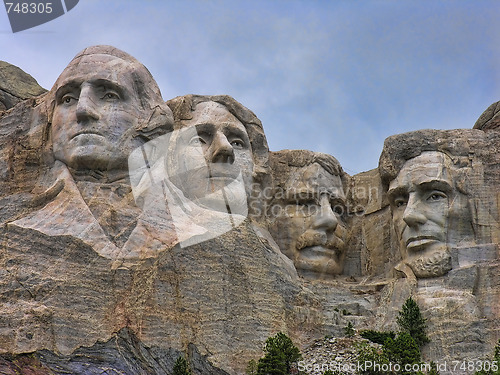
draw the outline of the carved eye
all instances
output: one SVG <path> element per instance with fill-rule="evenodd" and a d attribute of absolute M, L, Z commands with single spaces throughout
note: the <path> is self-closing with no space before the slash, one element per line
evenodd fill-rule
<path fill-rule="evenodd" d="M 244 142 L 238 139 L 239 140 L 235 140 L 231 141 L 231 146 L 234 148 L 243 148 L 244 146 Z"/>
<path fill-rule="evenodd" d="M 61 98 L 61 103 L 65 104 L 66 105 L 70 105 L 77 101 L 77 97 L 76 99 L 73 95 L 67 94 Z"/>
<path fill-rule="evenodd" d="M 444 193 L 440 191 L 433 191 L 429 196 L 427 200 L 430 201 L 438 201 L 443 199 L 447 199 L 447 195 Z"/>
<path fill-rule="evenodd" d="M 200 136 L 196 136 L 190 139 L 189 144 L 191 146 L 200 146 L 206 144 L 205 140 L 201 137 Z"/>
<path fill-rule="evenodd" d="M 307 216 L 315 214 L 318 210 L 319 208 L 317 202 L 313 199 L 309 199 L 311 200 L 300 200 L 295 202 L 297 210 L 303 215 Z"/>
<path fill-rule="evenodd" d="M 332 209 L 334 213 L 342 217 L 345 213 L 345 208 L 341 205 L 337 203 L 337 204 L 332 205 Z"/>
<path fill-rule="evenodd" d="M 394 199 L 394 206 L 399 208 L 400 207 L 405 206 L 407 204 L 407 200 L 404 198 L 401 197 L 399 198 Z"/>
<path fill-rule="evenodd" d="M 103 98 L 103 99 L 111 101 L 120 99 L 119 95 L 116 93 L 112 91 L 107 91 Z"/>

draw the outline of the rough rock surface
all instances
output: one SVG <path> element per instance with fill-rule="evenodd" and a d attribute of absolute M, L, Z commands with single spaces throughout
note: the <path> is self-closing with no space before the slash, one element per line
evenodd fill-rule
<path fill-rule="evenodd" d="M 359 337 L 347 338 L 342 338 L 334 337 L 332 338 L 326 337 L 317 340 L 302 352 L 303 358 L 301 363 L 301 367 L 306 374 L 317 375 L 323 375 L 328 370 L 336 374 L 349 375 L 353 375 L 357 373 L 358 355 L 356 345 L 361 342 L 366 342 L 370 345 L 377 346 Z"/>
<path fill-rule="evenodd" d="M 486 131 L 487 130 L 500 130 L 500 102 L 496 102 L 492 104 L 483 112 L 474 125 L 473 129 L 478 129 Z"/>
<path fill-rule="evenodd" d="M 297 213 L 305 206 L 313 211 L 292 218 L 301 221 L 302 229 L 288 236 L 299 236 L 313 228 L 323 228 L 302 242 L 323 256 L 326 248 L 345 251 L 342 270 L 333 272 L 297 273 L 293 252 L 280 246 L 299 240 L 267 229 L 273 218 L 247 218 L 220 234 L 183 246 L 173 228 L 184 228 L 195 237 L 203 225 L 210 227 L 206 208 L 192 211 L 179 226 L 172 221 L 171 207 L 161 212 L 163 195 L 146 206 L 139 204 L 132 183 L 114 170 L 103 171 L 92 164 L 77 172 L 62 159 L 54 160 L 50 127 L 53 92 L 33 98 L 43 93 L 14 83 L 7 75 L 0 87 L 15 87 L 21 102 L 0 115 L 0 372 L 7 374 L 100 374 L 169 374 L 178 355 L 187 357 L 195 374 L 242 374 L 249 360 L 261 357 L 264 340 L 282 330 L 303 350 L 306 360 L 318 363 L 326 359 L 349 363 L 354 357 L 342 330 L 350 321 L 356 329 L 395 330 L 397 312 L 410 294 L 416 299 L 427 322 L 430 341 L 423 349 L 424 361 L 480 359 L 489 355 L 500 337 L 500 162 L 500 139 L 495 131 L 497 103 L 486 111 L 473 129 L 416 131 L 387 138 L 377 169 L 341 179 L 340 166 L 331 167 L 319 153 L 294 151 L 297 160 L 311 155 L 322 163 L 288 178 L 293 168 L 281 169 L 271 160 L 275 181 L 293 181 L 294 186 L 318 187 L 329 178 L 343 194 L 324 194 L 332 183 L 302 199 L 283 200 L 289 213 Z M 199 118 L 198 104 L 212 101 L 203 114 L 241 122 L 249 138 L 246 150 L 255 154 L 239 163 L 257 166 L 252 176 L 262 190 L 271 179 L 264 129 L 254 114 L 229 97 L 185 96 L 169 101 L 174 113 L 173 118 L 148 71 L 132 57 L 111 47 L 92 47 L 77 57 L 88 63 L 87 76 L 117 58 L 126 62 L 121 71 L 126 75 L 138 68 L 134 88 L 147 81 L 148 91 L 140 91 L 147 111 L 132 111 L 141 135 L 132 142 L 151 141 L 168 132 L 191 126 Z M 444 212 L 453 212 L 454 198 L 447 206 L 438 198 L 460 197 L 467 214 L 458 218 L 444 215 L 442 252 L 450 267 L 438 275 L 419 274 L 408 259 L 408 242 L 401 241 L 396 207 L 410 206 L 410 199 L 395 206 L 394 193 L 387 194 L 406 165 L 408 176 L 432 176 L 416 163 L 422 155 L 435 162 L 433 151 L 443 153 L 451 180 L 449 189 L 431 198 L 439 201 Z M 239 155 L 226 147 L 239 139 L 222 144 L 212 156 L 227 160 Z M 150 156 L 162 148 L 157 145 L 139 150 Z M 262 208 L 275 197 L 262 196 L 256 207 Z M 4 107 L 12 106 L 14 96 L 5 96 Z M 185 153 L 180 160 L 191 161 L 195 153 Z M 233 218 L 232 213 L 217 213 L 213 217 Z M 111 106 L 105 101 L 98 110 L 108 111 Z M 72 105 L 74 96 L 58 100 Z M 118 100 L 113 91 L 105 99 Z M 146 162 L 143 172 L 154 172 Z M 329 246 L 344 240 L 344 247 Z"/>
<path fill-rule="evenodd" d="M 13 107 L 18 103 L 23 100 L 37 96 L 39 96 L 47 91 L 41 87 L 34 78 L 19 68 L 13 65 L 3 61 L 0 61 L 0 111 L 7 110 Z"/>

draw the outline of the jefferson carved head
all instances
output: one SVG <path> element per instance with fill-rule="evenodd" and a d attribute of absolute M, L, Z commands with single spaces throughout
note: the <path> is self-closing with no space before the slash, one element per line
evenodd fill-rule
<path fill-rule="evenodd" d="M 134 58 L 126 53 L 110 46 L 93 46 L 85 49 L 73 59 L 58 78 L 49 95 L 49 142 L 52 146 L 53 158 L 61 161 L 74 170 L 95 170 L 104 172 L 119 171 L 126 171 L 128 155 L 135 149 L 154 137 L 165 133 L 172 128 L 172 113 L 162 100 L 159 88 L 148 70 Z"/>
<path fill-rule="evenodd" d="M 167 105 L 173 110 L 175 125 L 175 150 L 168 151 L 166 168 L 170 179 L 184 194 L 188 199 L 210 208 L 218 207 L 220 202 L 226 200 L 223 210 L 236 200 L 245 200 L 250 196 L 254 181 L 261 181 L 261 176 L 267 174 L 268 149 L 261 123 L 253 113 L 229 96 L 210 96 L 188 95 L 170 100 Z"/>
<path fill-rule="evenodd" d="M 269 222 L 269 230 L 283 253 L 292 259 L 299 273 L 304 276 L 310 278 L 330 277 L 342 273 L 344 264 L 346 247 L 346 203 L 345 190 L 348 176 L 344 173 L 338 161 L 330 155 L 304 150 L 285 150 L 272 153 L 270 158 L 274 185 L 273 196 L 268 208 L 267 215 Z"/>
<path fill-rule="evenodd" d="M 452 269 L 450 250 L 451 247 L 472 237 L 473 233 L 471 212 L 469 202 L 469 189 L 467 185 L 470 169 L 468 160 L 460 155 L 466 150 L 440 143 L 444 137 L 440 138 L 436 131 L 422 131 L 390 137 L 386 142 L 381 158 L 381 176 L 387 187 L 387 195 L 391 208 L 394 227 L 400 247 L 403 261 L 408 264 L 418 278 L 442 276 Z M 414 146 L 411 150 L 404 148 Z"/>

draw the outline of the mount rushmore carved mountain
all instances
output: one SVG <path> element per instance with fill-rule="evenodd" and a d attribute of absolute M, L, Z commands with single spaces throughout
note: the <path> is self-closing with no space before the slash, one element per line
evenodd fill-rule
<path fill-rule="evenodd" d="M 48 91 L 42 90 L 30 76 L 2 61 L 0 73 L 0 203 L 0 370 L 4 373 L 65 374 L 96 374 L 106 370 L 118 374 L 170 374 L 179 355 L 187 358 L 194 374 L 243 374 L 248 362 L 261 356 L 266 338 L 283 331 L 302 349 L 324 336 L 340 337 L 349 321 L 357 329 L 395 330 L 397 312 L 410 295 L 417 301 L 427 322 L 430 342 L 422 348 L 425 361 L 447 361 L 486 358 L 500 338 L 500 139 L 496 122 L 498 102 L 487 109 L 472 129 L 415 131 L 386 138 L 377 169 L 349 176 L 333 156 L 306 150 L 269 151 L 262 121 L 249 109 L 228 95 L 184 95 L 165 101 L 150 71 L 132 56 L 111 46 L 92 46 L 78 53 Z"/>

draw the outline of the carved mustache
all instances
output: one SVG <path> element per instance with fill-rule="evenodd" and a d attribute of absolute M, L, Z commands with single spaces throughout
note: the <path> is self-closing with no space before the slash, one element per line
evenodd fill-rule
<path fill-rule="evenodd" d="M 322 246 L 331 249 L 341 249 L 344 245 L 344 241 L 340 238 L 335 235 L 329 237 L 325 232 L 307 231 L 299 237 L 296 244 L 297 251 L 307 247 L 318 246 Z"/>

